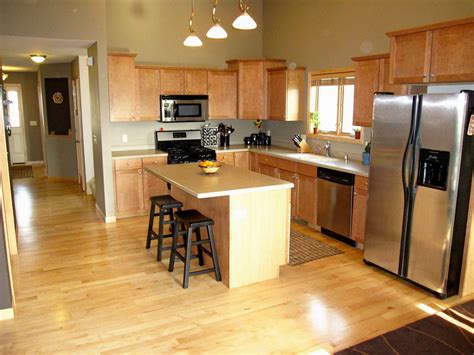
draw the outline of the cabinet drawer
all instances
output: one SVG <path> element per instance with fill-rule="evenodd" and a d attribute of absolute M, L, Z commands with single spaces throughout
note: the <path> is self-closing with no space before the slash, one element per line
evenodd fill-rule
<path fill-rule="evenodd" d="M 259 164 L 264 164 L 269 166 L 276 167 L 279 165 L 277 164 L 278 158 L 266 155 L 260 155 L 258 159 Z"/>
<path fill-rule="evenodd" d="M 148 158 L 143 158 L 143 167 L 146 167 L 156 165 L 166 165 L 167 163 L 167 158 L 165 157 L 150 157 Z"/>
<path fill-rule="evenodd" d="M 142 159 L 140 158 L 134 158 L 130 159 L 116 159 L 115 162 L 115 170 L 122 170 L 137 169 L 141 169 L 142 167 Z"/>
<path fill-rule="evenodd" d="M 289 171 L 294 172 L 296 171 L 296 162 L 288 160 L 283 159 L 279 159 L 278 158 L 277 163 L 278 168 Z"/>
<path fill-rule="evenodd" d="M 301 163 L 297 163 L 296 168 L 296 172 L 299 174 L 304 175 L 310 177 L 314 177 L 314 179 L 317 175 L 317 170 L 316 166 Z"/>
<path fill-rule="evenodd" d="M 219 153 L 216 155 L 217 161 L 227 164 L 232 165 L 234 165 L 234 153 Z"/>
<path fill-rule="evenodd" d="M 368 178 L 366 177 L 356 175 L 355 178 L 355 188 L 358 189 L 367 191 L 368 189 Z"/>

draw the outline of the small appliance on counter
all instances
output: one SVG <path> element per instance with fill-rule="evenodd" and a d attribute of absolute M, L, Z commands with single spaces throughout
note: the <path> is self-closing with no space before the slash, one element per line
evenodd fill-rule
<path fill-rule="evenodd" d="M 230 142 L 230 135 L 236 130 L 231 126 L 226 126 L 225 124 L 221 123 L 220 122 L 217 129 L 219 137 L 219 146 L 224 147 L 225 147 L 229 146 Z"/>
<path fill-rule="evenodd" d="M 271 140 L 270 131 L 268 131 L 268 135 L 262 132 L 256 133 L 251 134 L 250 137 L 245 137 L 244 140 L 244 144 L 247 145 L 270 146 L 271 144 Z"/>
<path fill-rule="evenodd" d="M 218 127 L 211 127 L 210 124 L 206 124 L 206 125 L 202 127 L 202 145 L 205 146 L 217 146 L 219 140 Z"/>

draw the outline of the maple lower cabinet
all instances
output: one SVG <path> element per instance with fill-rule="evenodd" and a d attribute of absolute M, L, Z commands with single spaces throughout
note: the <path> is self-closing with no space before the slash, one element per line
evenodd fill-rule
<path fill-rule="evenodd" d="M 237 167 L 245 169 L 249 169 L 249 152 L 235 152 L 234 155 L 234 166 Z"/>
<path fill-rule="evenodd" d="M 305 117 L 305 68 L 296 68 L 292 70 L 285 68 L 273 68 L 267 69 L 267 115 L 268 119 L 291 121 L 303 120 Z"/>
<path fill-rule="evenodd" d="M 188 95 L 208 95 L 208 74 L 207 70 L 193 69 L 187 69 L 184 71 L 185 87 L 184 93 Z"/>
<path fill-rule="evenodd" d="M 278 168 L 264 164 L 260 163 L 258 165 L 258 172 L 260 173 L 268 176 L 277 178 L 278 176 Z"/>
<path fill-rule="evenodd" d="M 291 191 L 291 217 L 293 220 L 296 216 L 297 197 L 298 195 L 297 191 L 298 185 L 296 182 L 297 177 L 296 176 L 295 171 L 290 171 L 282 169 L 278 169 L 278 178 L 292 183 L 294 184 L 294 188 Z"/>
<path fill-rule="evenodd" d="M 160 84 L 161 88 L 160 91 L 162 95 L 177 95 L 185 93 L 185 70 L 183 69 L 165 68 L 167 69 L 162 68 L 164 69 L 160 69 Z"/>
<path fill-rule="evenodd" d="M 249 152 L 249 168 L 251 171 L 258 172 L 258 154 L 254 152 Z"/>
<path fill-rule="evenodd" d="M 367 216 L 368 185 L 368 179 L 365 177 L 355 175 L 355 179 L 354 196 L 353 202 L 352 221 L 352 226 L 351 233 L 352 237 L 357 243 L 364 244 L 365 236 L 365 227 Z"/>
<path fill-rule="evenodd" d="M 162 165 L 167 165 L 167 157 L 154 157 L 150 158 L 143 158 L 143 187 L 144 185 L 143 194 L 145 202 L 145 210 L 149 210 L 150 206 L 150 198 L 153 196 L 169 194 L 167 183 L 153 175 L 147 172 L 145 168 L 150 167 Z"/>
<path fill-rule="evenodd" d="M 238 72 L 234 70 L 212 70 L 214 71 L 208 71 L 207 79 L 208 77 L 209 113 L 209 119 L 233 119 L 237 118 L 237 76 Z"/>
<path fill-rule="evenodd" d="M 142 159 L 138 158 L 131 159 L 118 159 L 114 160 L 114 172 L 115 196 L 117 218 L 131 213 L 133 213 L 145 210 L 144 199 L 144 191 L 143 178 Z"/>
<path fill-rule="evenodd" d="M 467 82 L 474 81 L 474 40 L 474 17 L 463 19 L 386 33 L 390 38 L 390 83 L 399 84 Z"/>
<path fill-rule="evenodd" d="M 355 77 L 354 96 L 353 125 L 358 126 L 371 127 L 372 121 L 374 92 L 391 92 L 397 95 L 402 95 L 408 92 L 407 86 L 403 85 L 393 85 L 389 83 L 390 55 L 388 54 L 375 55 L 362 57 L 355 57 L 351 59 L 354 61 Z"/>
<path fill-rule="evenodd" d="M 135 115 L 136 120 L 145 121 L 155 121 L 160 119 L 160 71 L 156 69 L 136 67 L 135 72 L 135 79 L 134 83 L 135 87 L 134 93 L 135 95 L 134 99 L 135 105 Z"/>
<path fill-rule="evenodd" d="M 296 218 L 307 222 L 311 225 L 317 225 L 317 181 L 316 177 L 317 169 L 315 166 L 301 163 L 296 163 L 297 194 L 298 192 L 297 199 Z"/>
<path fill-rule="evenodd" d="M 232 152 L 219 152 L 216 154 L 216 158 L 219 162 L 234 166 L 235 162 L 234 157 L 234 153 Z"/>
<path fill-rule="evenodd" d="M 113 122 L 126 121 L 130 121 L 134 119 L 135 104 L 134 99 L 135 62 L 135 54 L 119 53 L 108 53 L 108 71 L 109 93 L 109 100 L 110 120 Z"/>

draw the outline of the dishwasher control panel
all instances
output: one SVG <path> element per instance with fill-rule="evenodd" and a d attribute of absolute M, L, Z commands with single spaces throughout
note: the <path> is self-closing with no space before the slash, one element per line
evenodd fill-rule
<path fill-rule="evenodd" d="M 346 185 L 354 185 L 354 175 L 349 173 L 343 172 L 338 171 L 325 168 L 320 168 L 320 166 L 317 170 L 317 174 L 318 178 L 334 182 L 335 183 Z"/>

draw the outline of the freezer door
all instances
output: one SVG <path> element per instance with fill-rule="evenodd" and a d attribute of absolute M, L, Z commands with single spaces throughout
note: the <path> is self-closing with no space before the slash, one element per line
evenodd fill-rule
<path fill-rule="evenodd" d="M 402 165 L 405 151 L 409 137 L 411 121 L 413 100 L 413 96 L 376 96 L 374 103 L 374 114 L 372 128 L 372 137 L 371 160 L 369 179 L 368 205 L 364 254 L 364 259 L 394 273 L 398 273 L 405 201 L 402 180 Z"/>
<path fill-rule="evenodd" d="M 418 144 L 422 151 L 421 163 L 419 157 L 415 163 L 418 183 L 422 184 L 427 174 L 435 182 L 424 186 L 415 185 L 416 190 L 409 248 L 407 277 L 415 282 L 441 294 L 446 293 L 454 220 L 456 212 L 456 205 L 462 148 L 467 111 L 467 95 L 463 94 L 442 95 L 438 94 L 423 95 Z M 428 173 L 424 172 L 423 159 L 431 159 Z M 426 158 L 426 152 L 433 152 L 431 157 Z M 446 170 L 444 164 L 448 164 Z"/>

